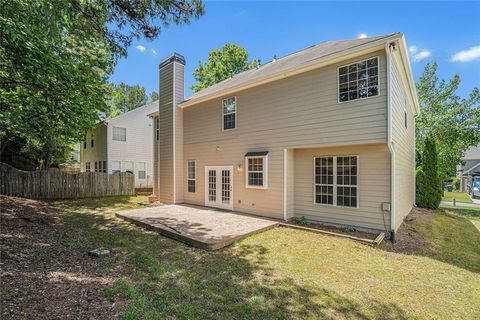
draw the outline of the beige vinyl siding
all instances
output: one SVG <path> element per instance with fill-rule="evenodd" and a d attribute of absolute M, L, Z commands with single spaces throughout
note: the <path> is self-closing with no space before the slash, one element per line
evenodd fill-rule
<path fill-rule="evenodd" d="M 287 152 L 287 207 L 286 218 L 287 220 L 295 216 L 295 211 L 295 182 L 295 149 L 288 149 Z"/>
<path fill-rule="evenodd" d="M 340 224 L 384 231 L 390 224 L 390 213 L 383 213 L 381 209 L 382 202 L 390 202 L 390 159 L 387 144 L 358 146 L 324 148 L 318 149 L 295 149 L 295 216 L 300 217 L 304 216 L 308 219 L 334 224 Z M 358 178 L 358 194 L 359 204 L 358 208 L 337 207 L 328 205 L 314 204 L 314 157 L 323 156 L 337 156 L 339 155 L 359 155 Z"/>
<path fill-rule="evenodd" d="M 173 64 L 169 64 L 160 69 L 160 82 L 159 103 L 160 131 L 160 138 L 159 142 L 161 151 L 159 156 L 160 188 L 160 201 L 166 203 L 173 203 L 173 121 L 173 109 L 172 105 L 173 101 Z"/>
<path fill-rule="evenodd" d="M 410 212 L 414 204 L 414 199 L 415 149 L 414 142 L 415 126 L 415 121 L 412 111 L 412 106 L 413 102 L 407 93 L 406 84 L 402 78 L 401 73 L 402 64 L 400 63 L 400 59 L 395 52 L 392 56 L 391 89 L 392 123 L 392 139 L 395 151 L 395 230 L 398 229 L 406 215 Z M 407 111 L 407 128 L 405 128 L 404 116 Z"/>
<path fill-rule="evenodd" d="M 241 165 L 242 171 L 234 170 L 234 184 L 233 197 L 235 210 L 283 218 L 284 209 L 283 162 L 285 148 L 314 147 L 386 143 L 387 137 L 386 80 L 385 57 L 383 50 L 333 65 L 236 93 L 237 101 L 237 129 L 222 132 L 222 100 L 231 96 L 225 96 L 184 109 L 184 159 L 197 159 L 197 193 L 190 193 L 184 188 L 184 199 L 186 203 L 204 204 L 204 166 L 209 165 Z M 379 55 L 380 96 L 338 104 L 337 67 L 346 64 Z M 247 151 L 269 150 L 268 162 L 269 174 L 268 189 L 262 190 L 245 188 L 245 179 L 244 156 Z M 186 161 L 183 161 L 183 172 L 186 172 Z"/>

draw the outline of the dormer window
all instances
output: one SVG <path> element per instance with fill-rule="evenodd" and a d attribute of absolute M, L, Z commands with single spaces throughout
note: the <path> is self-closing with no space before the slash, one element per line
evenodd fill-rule
<path fill-rule="evenodd" d="M 222 104 L 223 125 L 223 129 L 224 131 L 234 129 L 236 128 L 236 97 L 230 97 L 232 98 L 223 99 Z"/>
<path fill-rule="evenodd" d="M 378 64 L 378 57 L 372 58 L 360 61 L 338 68 L 338 102 L 344 102 L 371 97 L 379 95 Z"/>

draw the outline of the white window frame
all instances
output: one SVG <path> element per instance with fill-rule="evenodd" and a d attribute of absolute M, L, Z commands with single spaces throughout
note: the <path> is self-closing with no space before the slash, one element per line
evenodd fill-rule
<path fill-rule="evenodd" d="M 197 169 L 196 164 L 196 160 L 192 159 L 188 160 L 187 161 L 187 192 L 192 193 L 196 193 L 196 179 L 197 173 L 196 175 Z M 189 167 L 191 162 L 195 163 L 194 164 L 194 177 L 192 178 L 190 178 L 189 173 Z M 189 181 L 194 181 L 195 187 L 194 186 L 194 191 L 190 191 L 189 188 Z"/>
<path fill-rule="evenodd" d="M 111 160 L 112 173 L 121 172 L 121 161 L 119 161 L 113 160 L 112 162 Z M 118 169 L 119 170 L 115 169 L 115 165 L 113 164 L 118 163 Z"/>
<path fill-rule="evenodd" d="M 337 103 L 341 104 L 367 99 L 378 97 L 381 95 L 380 70 L 380 60 L 379 56 L 374 56 L 366 58 L 347 64 L 343 65 L 337 67 L 337 71 L 336 75 L 337 79 Z M 378 67 L 377 74 L 377 95 L 372 96 L 368 97 L 353 99 L 355 100 L 340 101 L 340 69 L 355 64 L 365 61 L 365 62 L 375 58 L 377 58 L 377 69 Z M 367 83 L 367 93 L 368 91 L 368 82 Z M 358 85 L 358 76 L 357 78 L 357 87 Z M 367 81 L 368 81 L 368 77 L 367 76 Z"/>
<path fill-rule="evenodd" d="M 147 178 L 146 171 L 146 162 L 137 162 L 136 165 L 137 174 L 137 178 L 141 180 L 145 180 Z M 142 172 L 144 173 L 144 177 L 143 178 L 140 176 L 140 172 Z M 140 170 L 140 164 L 143 164 L 143 170 Z"/>
<path fill-rule="evenodd" d="M 319 155 L 313 157 L 313 171 L 312 175 L 313 179 L 313 204 L 317 206 L 322 206 L 335 207 L 347 209 L 359 209 L 360 199 L 360 166 L 359 155 L 354 155 L 348 154 L 346 155 L 341 154 L 337 155 Z M 333 157 L 333 204 L 329 204 L 319 203 L 316 202 L 316 185 L 324 185 L 322 184 L 317 184 L 315 179 L 316 173 L 316 158 L 325 158 L 328 157 Z M 357 181 L 356 185 L 337 185 L 337 157 L 356 157 L 357 161 Z M 356 187 L 357 192 L 356 193 L 357 202 L 355 207 L 341 205 L 337 205 L 337 187 Z"/>
<path fill-rule="evenodd" d="M 268 154 L 266 155 L 250 156 L 246 156 L 245 159 L 245 186 L 246 188 L 255 189 L 268 189 Z M 249 182 L 248 175 L 249 173 L 248 160 L 254 158 L 262 158 L 263 160 L 263 184 L 262 186 L 250 185 Z M 256 172 L 261 172 L 259 171 L 253 171 Z"/>
<path fill-rule="evenodd" d="M 112 129 L 112 140 L 114 141 L 125 142 L 127 141 L 126 128 L 127 127 L 121 127 L 113 126 Z M 124 137 L 124 140 L 120 139 L 123 137 Z M 117 128 L 117 133 L 116 131 Z M 120 133 L 119 131 L 120 129 Z M 124 131 L 124 135 L 123 134 Z M 116 139 L 117 138 L 119 139 Z"/>
<path fill-rule="evenodd" d="M 238 128 L 237 113 L 238 113 L 237 102 L 237 98 L 236 96 L 232 96 L 224 99 L 222 99 L 221 110 L 222 108 L 222 120 L 221 118 L 222 131 L 229 131 L 234 130 Z M 225 129 L 224 123 L 225 115 L 228 115 L 233 113 L 233 112 L 225 114 L 224 111 L 224 101 L 232 98 L 234 99 L 235 107 L 235 113 L 234 111 L 235 117 L 235 127 L 233 128 Z"/>
<path fill-rule="evenodd" d="M 121 172 L 124 172 L 129 171 L 133 173 L 135 173 L 135 166 L 134 161 L 121 161 Z M 131 164 L 131 169 L 133 170 L 130 170 L 127 168 L 126 167 L 127 164 Z"/>

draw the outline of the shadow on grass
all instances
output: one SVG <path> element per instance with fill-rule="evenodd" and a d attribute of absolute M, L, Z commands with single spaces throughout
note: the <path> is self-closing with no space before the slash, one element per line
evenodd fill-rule
<path fill-rule="evenodd" d="M 375 319 L 407 319 L 404 311 L 394 304 L 387 304 L 373 300 L 358 302 L 323 288 L 297 285 L 295 279 L 275 277 L 274 272 L 268 265 L 267 257 L 268 249 L 261 245 L 238 244 L 220 251 L 210 252 L 189 247 L 152 232 L 148 232 L 106 214 L 83 214 L 78 211 L 69 209 L 65 216 L 65 225 L 71 228 L 71 238 L 82 245 L 85 250 L 98 247 L 111 248 L 115 255 L 103 261 L 105 267 L 118 270 L 120 274 L 112 287 L 103 292 L 106 297 L 129 301 L 123 315 L 126 319 L 163 318 L 189 319 L 193 318 L 220 319 L 226 318 L 247 319 L 334 318 Z"/>
<path fill-rule="evenodd" d="M 480 230 L 473 224 L 480 219 L 480 210 L 465 208 L 452 209 L 448 208 L 441 208 L 432 212 L 434 213 L 421 214 L 411 221 L 406 220 L 402 225 L 399 231 L 399 240 L 396 246 L 396 251 L 411 254 L 419 255 L 429 257 L 476 273 L 480 273 Z"/>

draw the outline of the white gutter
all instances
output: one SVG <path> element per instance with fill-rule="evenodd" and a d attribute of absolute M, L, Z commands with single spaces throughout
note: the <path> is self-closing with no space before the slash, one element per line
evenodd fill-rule
<path fill-rule="evenodd" d="M 287 221 L 287 202 L 288 184 L 287 180 L 288 174 L 288 150 L 286 149 L 284 149 L 284 173 L 283 171 L 284 179 L 284 192 L 283 199 L 283 213 L 284 221 Z"/>
<path fill-rule="evenodd" d="M 254 87 L 274 81 L 302 73 L 319 68 L 326 65 L 332 64 L 338 61 L 344 60 L 349 58 L 349 55 L 353 57 L 361 53 L 373 52 L 380 49 L 386 43 L 400 39 L 401 35 L 399 32 L 388 37 L 380 39 L 361 45 L 333 54 L 326 56 L 304 64 L 300 66 L 295 66 L 291 68 L 257 80 L 239 85 L 229 88 L 191 100 L 187 100 L 179 105 L 179 107 L 184 108 L 203 102 L 239 91 Z"/>
<path fill-rule="evenodd" d="M 392 134 L 392 115 L 391 88 L 391 56 L 390 45 L 391 41 L 386 41 L 385 44 L 386 57 L 387 77 L 387 113 L 388 117 L 387 124 L 387 141 L 388 147 L 390 151 L 391 157 L 391 187 L 390 220 L 390 226 L 391 232 L 395 232 L 395 180 L 395 148 L 393 143 Z"/>
<path fill-rule="evenodd" d="M 173 86 L 173 102 L 172 100 L 173 108 L 173 204 L 177 203 L 176 202 L 176 97 L 175 93 L 176 71 L 175 67 L 176 63 L 177 62 L 173 61 L 173 82 L 172 80 Z"/>

